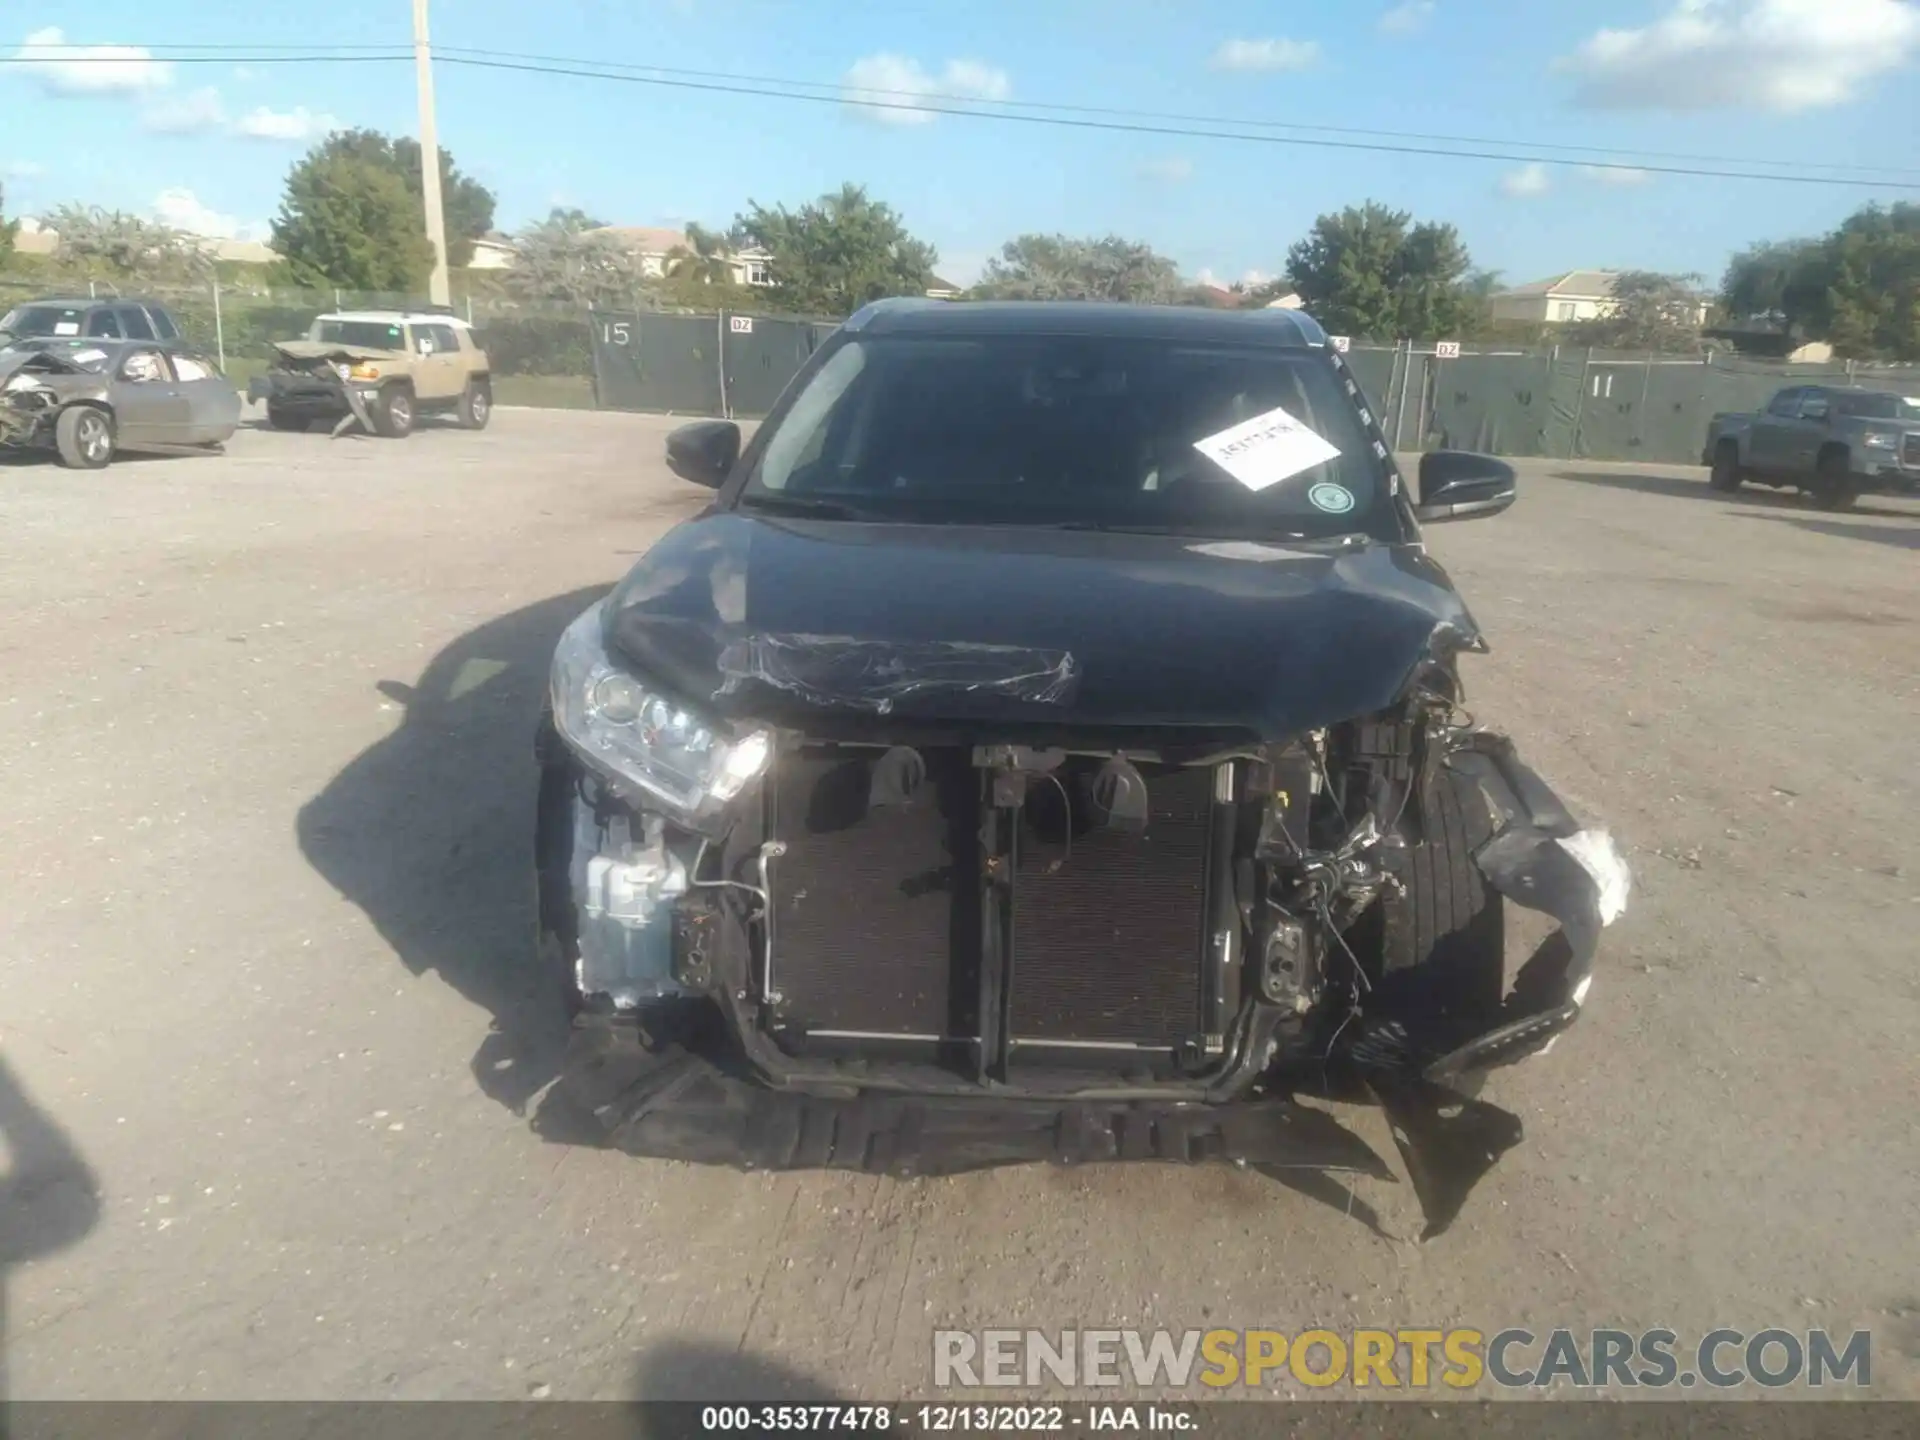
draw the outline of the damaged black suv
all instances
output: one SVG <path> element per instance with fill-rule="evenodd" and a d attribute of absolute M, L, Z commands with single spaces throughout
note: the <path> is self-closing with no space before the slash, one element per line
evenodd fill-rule
<path fill-rule="evenodd" d="M 1303 314 L 1098 305 L 889 302 L 868 306 L 818 350 L 747 446 L 731 422 L 694 422 L 669 437 L 669 467 L 718 493 L 706 511 L 667 534 L 558 644 L 542 731 L 537 853 L 542 962 L 562 973 L 577 1010 L 563 1090 L 630 1152 L 762 1168 L 827 1167 L 934 1174 L 1029 1161 L 1201 1160 L 1392 1173 L 1308 1095 L 1383 1104 L 1433 1232 L 1451 1222 L 1474 1179 L 1520 1136 L 1517 1119 L 1469 1096 L 1476 1073 L 1540 1051 L 1579 1013 L 1600 931 L 1623 907 L 1628 876 L 1609 837 L 1580 823 L 1501 738 L 1464 717 L 1457 656 L 1487 648 L 1467 608 L 1421 541 L 1420 523 L 1496 514 L 1516 498 L 1513 469 L 1488 456 L 1427 454 L 1414 500 L 1338 348 Z M 1501 895 L 1561 922 L 1508 984 Z"/>

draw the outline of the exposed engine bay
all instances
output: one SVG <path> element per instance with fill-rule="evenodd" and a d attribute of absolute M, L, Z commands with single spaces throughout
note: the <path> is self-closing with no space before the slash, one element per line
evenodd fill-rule
<path fill-rule="evenodd" d="M 1376 1100 L 1387 1107 L 1434 1234 L 1452 1220 L 1472 1183 L 1520 1135 L 1517 1119 L 1445 1087 L 1543 1050 L 1580 1013 L 1601 928 L 1624 908 L 1626 872 L 1606 833 L 1583 828 L 1500 736 L 1462 723 L 1443 678 L 1398 709 L 1271 744 L 1200 754 L 953 741 L 905 723 L 894 737 L 777 732 L 759 770 L 718 810 L 688 824 L 580 768 L 549 765 L 540 832 L 545 942 L 568 965 L 585 1016 L 576 1045 L 575 1080 L 623 1145 L 756 1166 L 831 1165 L 932 1172 L 1035 1159 L 1205 1158 L 1362 1168 L 1371 1152 L 1295 1094 Z M 823 701 L 883 712 L 904 675 L 965 687 L 1001 682 L 1037 695 L 1072 680 L 1070 655 L 925 656 L 896 665 L 792 636 L 735 652 L 736 672 Z M 1560 926 L 1506 984 L 1499 895 L 1552 916 Z M 1019 1100 L 1033 1126 L 979 1128 L 985 1097 Z"/>
<path fill-rule="evenodd" d="M 0 352 L 0 447 L 45 448 L 52 446 L 53 420 L 63 406 L 77 402 L 104 404 L 109 400 L 109 380 L 103 366 L 108 356 L 103 349 L 30 339 L 10 342 Z"/>

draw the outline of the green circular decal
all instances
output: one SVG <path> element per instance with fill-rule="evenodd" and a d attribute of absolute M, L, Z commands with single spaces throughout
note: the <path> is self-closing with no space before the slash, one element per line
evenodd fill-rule
<path fill-rule="evenodd" d="M 1309 503 L 1321 511 L 1332 514 L 1343 514 L 1353 510 L 1356 501 L 1352 493 L 1342 486 L 1331 482 L 1321 482 L 1311 486 L 1307 496 Z"/>

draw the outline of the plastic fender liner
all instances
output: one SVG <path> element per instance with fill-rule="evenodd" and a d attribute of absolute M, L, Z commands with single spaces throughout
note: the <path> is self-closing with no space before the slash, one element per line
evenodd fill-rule
<path fill-rule="evenodd" d="M 1491 805 L 1498 828 L 1473 856 L 1486 881 L 1505 898 L 1561 922 L 1518 971 L 1495 1028 L 1424 1066 L 1422 1073 L 1431 1080 L 1512 1063 L 1542 1051 L 1576 1019 L 1589 991 L 1601 931 L 1624 911 L 1631 876 L 1608 831 L 1583 826 L 1540 776 L 1518 759 L 1511 739 L 1485 730 L 1443 736 L 1444 763 L 1473 778 Z"/>

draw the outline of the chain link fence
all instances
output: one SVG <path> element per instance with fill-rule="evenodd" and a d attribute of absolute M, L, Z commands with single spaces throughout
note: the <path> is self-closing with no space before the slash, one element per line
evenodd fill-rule
<path fill-rule="evenodd" d="M 1777 389 L 1790 384 L 1857 384 L 1920 396 L 1920 367 L 1794 364 L 1755 360 L 1723 352 L 1687 358 L 1590 349 L 1503 350 L 1413 342 L 1391 347 L 1355 344 L 1345 356 L 1396 449 L 1462 448 L 1516 457 L 1698 463 L 1709 419 L 1719 411 L 1759 411 Z M 479 284 L 456 282 L 453 309 L 477 327 L 491 360 L 498 403 L 749 418 L 766 415 L 792 377 L 836 326 L 834 320 L 740 312 L 681 313 L 644 309 L 594 310 L 519 301 Z M 153 285 L 126 292 L 168 305 L 191 340 L 241 386 L 267 366 L 271 342 L 302 336 L 316 315 L 335 310 L 424 308 L 418 296 L 273 288 L 254 282 L 211 281 L 198 285 Z M 0 277 L 0 310 L 47 295 L 111 297 L 122 292 L 110 283 Z"/>

